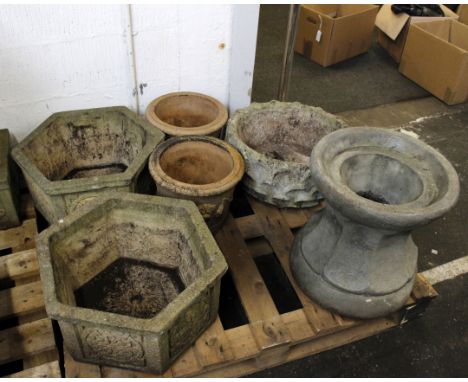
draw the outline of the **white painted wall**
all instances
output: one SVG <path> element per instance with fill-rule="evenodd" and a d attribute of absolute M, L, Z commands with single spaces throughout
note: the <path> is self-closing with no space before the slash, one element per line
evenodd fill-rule
<path fill-rule="evenodd" d="M 251 101 L 248 92 L 252 83 L 259 5 L 209 5 L 203 6 L 181 5 L 101 5 L 43 5 L 1 5 L 0 10 L 0 128 L 9 128 L 20 140 L 52 113 L 58 111 L 116 105 L 125 105 L 142 114 L 150 101 L 159 95 L 178 90 L 199 91 L 215 97 L 225 104 L 236 108 L 245 106 Z"/>

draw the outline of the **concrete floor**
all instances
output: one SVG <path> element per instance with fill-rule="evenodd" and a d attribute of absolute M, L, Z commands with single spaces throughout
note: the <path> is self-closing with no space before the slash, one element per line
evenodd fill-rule
<path fill-rule="evenodd" d="M 468 254 L 468 104 L 448 107 L 398 73 L 396 66 L 375 43 L 369 53 L 329 68 L 325 69 L 297 55 L 295 57 L 290 99 L 322 107 L 331 112 L 337 113 L 350 125 L 363 125 L 393 128 L 403 128 L 416 132 L 421 139 L 435 147 L 449 159 L 458 171 L 461 184 L 461 194 L 458 204 L 447 216 L 414 232 L 414 239 L 419 248 L 419 270 L 427 272 L 428 277 L 433 277 L 435 267 L 460 259 L 453 265 L 447 265 L 449 272 L 439 272 L 443 280 L 434 285 L 440 295 L 429 306 L 423 316 L 401 327 L 355 343 L 254 374 L 255 377 L 468 377 L 468 371 L 468 291 L 468 275 L 459 269 L 467 270 Z M 284 6 L 261 6 L 261 12 L 253 92 L 254 101 L 262 102 L 275 98 L 276 94 L 286 21 L 288 9 Z"/>

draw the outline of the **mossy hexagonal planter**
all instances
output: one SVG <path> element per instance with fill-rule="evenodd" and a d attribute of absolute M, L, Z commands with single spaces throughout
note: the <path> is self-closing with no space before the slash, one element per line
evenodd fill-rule
<path fill-rule="evenodd" d="M 155 147 L 164 137 L 163 133 L 125 107 L 110 107 L 55 113 L 45 121 L 12 150 L 12 155 L 22 170 L 36 206 L 50 223 L 56 221 L 101 193 L 109 190 L 134 192 L 137 187 L 138 178 L 141 172 L 145 168 L 148 157 Z"/>
<path fill-rule="evenodd" d="M 59 323 L 65 346 L 75 360 L 157 373 L 163 372 L 214 320 L 218 311 L 220 279 L 228 268 L 224 258 L 195 204 L 189 201 L 126 193 L 116 193 L 109 197 L 99 197 L 89 203 L 80 211 L 75 211 L 40 234 L 36 243 L 47 314 Z"/>

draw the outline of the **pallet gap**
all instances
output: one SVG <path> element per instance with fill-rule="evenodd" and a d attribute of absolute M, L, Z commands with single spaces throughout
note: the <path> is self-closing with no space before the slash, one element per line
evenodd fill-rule
<path fill-rule="evenodd" d="M 293 228 L 290 228 L 291 231 L 294 236 L 296 236 L 303 227 L 297 227 Z"/>
<path fill-rule="evenodd" d="M 48 228 L 49 227 L 49 223 L 47 221 L 39 211 L 35 208 L 36 221 L 37 231 L 39 233 Z"/>
<path fill-rule="evenodd" d="M 269 291 L 275 305 L 279 313 L 282 314 L 300 309 L 304 308 L 303 307 L 296 293 L 278 259 L 275 252 L 253 258 L 261 275 Z"/>
<path fill-rule="evenodd" d="M 15 285 L 15 281 L 10 278 L 6 278 L 4 279 L 0 279 L 0 290 L 10 289 L 14 287 Z"/>
<path fill-rule="evenodd" d="M 5 248 L 0 250 L 0 257 L 8 255 L 13 253 L 12 249 L 10 246 L 9 248 Z"/>
<path fill-rule="evenodd" d="M 65 377 L 65 361 L 64 356 L 63 337 L 61 333 L 58 321 L 51 319 L 53 332 L 54 337 L 57 349 L 58 356 L 58 360 L 60 372 L 62 377 Z"/>
<path fill-rule="evenodd" d="M 16 360 L 8 363 L 2 364 L 0 368 L 0 377 L 4 377 L 24 370 L 23 361 L 23 360 L 19 359 L 21 360 Z"/>
<path fill-rule="evenodd" d="M 244 325 L 249 323 L 248 319 L 234 284 L 230 270 L 222 277 L 221 282 L 218 314 L 224 329 L 227 330 L 236 327 Z"/>
<path fill-rule="evenodd" d="M 230 204 L 230 212 L 234 218 L 238 218 L 251 215 L 255 214 L 251 207 L 249 202 L 243 189 L 238 185 L 235 189 L 233 199 Z"/>
<path fill-rule="evenodd" d="M 16 316 L 12 316 L 1 320 L 0 322 L 0 326 L 2 330 L 3 330 L 18 326 L 20 323 L 19 318 Z"/>

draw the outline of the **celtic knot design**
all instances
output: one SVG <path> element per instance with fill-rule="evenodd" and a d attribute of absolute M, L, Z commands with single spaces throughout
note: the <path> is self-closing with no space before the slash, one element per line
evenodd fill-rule
<path fill-rule="evenodd" d="M 85 353 L 90 357 L 99 360 L 139 366 L 144 365 L 144 358 L 145 354 L 141 337 L 139 336 L 121 332 L 99 328 L 88 328 L 84 327 L 82 331 L 82 336 Z"/>

